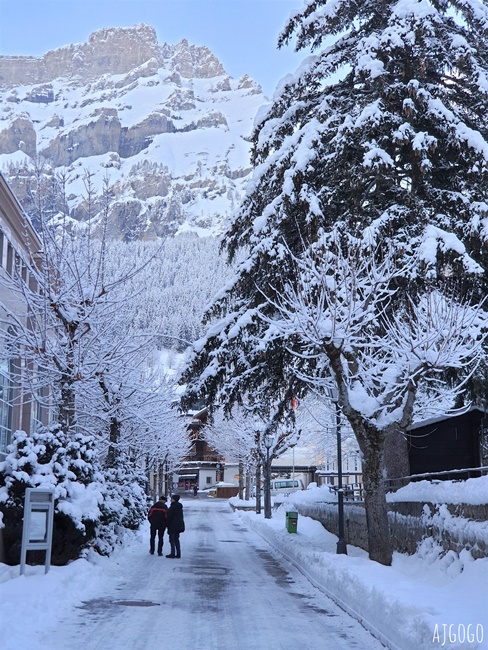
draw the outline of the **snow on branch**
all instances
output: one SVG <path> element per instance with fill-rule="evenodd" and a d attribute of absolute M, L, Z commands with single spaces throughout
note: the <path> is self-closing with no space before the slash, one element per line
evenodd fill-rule
<path fill-rule="evenodd" d="M 417 393 L 419 385 L 427 384 L 431 395 L 450 395 L 451 400 L 460 392 L 483 358 L 483 346 L 487 330 L 487 317 L 482 304 L 473 306 L 467 301 L 458 301 L 453 295 L 444 295 L 439 287 L 398 301 L 395 288 L 401 279 L 409 276 L 409 266 L 396 264 L 394 251 L 368 250 L 358 241 L 355 245 L 350 238 L 345 250 L 345 238 L 332 237 L 296 259 L 296 280 L 294 285 L 288 284 L 275 300 L 267 300 L 275 309 L 274 317 L 261 313 L 261 318 L 287 342 L 289 352 L 299 360 L 299 376 L 315 386 L 330 382 L 330 376 L 339 385 L 343 405 L 385 427 L 394 422 L 403 422 L 405 410 Z M 459 376 L 456 386 L 448 386 L 442 380 L 442 373 L 448 369 L 457 369 Z"/>

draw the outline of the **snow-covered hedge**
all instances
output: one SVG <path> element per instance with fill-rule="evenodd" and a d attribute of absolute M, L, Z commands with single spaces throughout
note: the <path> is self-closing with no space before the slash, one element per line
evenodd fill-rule
<path fill-rule="evenodd" d="M 103 555 L 109 555 L 118 543 L 122 541 L 126 530 L 137 530 L 147 514 L 147 498 L 145 492 L 145 476 L 142 472 L 138 472 L 126 458 L 119 456 L 117 467 L 106 469 L 105 474 L 106 486 L 103 503 L 101 505 L 102 517 L 97 527 L 94 548 Z"/>
<path fill-rule="evenodd" d="M 140 476 L 136 476 L 122 463 L 120 469 L 103 470 L 98 460 L 94 438 L 81 434 L 68 437 L 57 423 L 28 435 L 22 431 L 16 431 L 8 448 L 8 454 L 4 462 L 0 463 L 0 511 L 3 516 L 3 536 L 7 562 L 14 565 L 19 562 L 21 546 L 24 498 L 26 487 L 42 487 L 54 489 L 55 505 L 52 564 L 64 564 L 80 556 L 85 548 L 92 547 L 102 554 L 109 554 L 120 538 L 123 527 L 136 529 L 145 516 L 146 501 Z"/>

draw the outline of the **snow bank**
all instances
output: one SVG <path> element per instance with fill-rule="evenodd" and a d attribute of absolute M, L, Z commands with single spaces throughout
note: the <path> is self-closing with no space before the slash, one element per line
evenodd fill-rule
<path fill-rule="evenodd" d="M 319 503 L 324 502 L 331 503 L 337 502 L 337 493 L 325 485 L 318 487 L 309 487 L 305 490 L 298 491 L 293 493 L 287 497 L 287 503 Z"/>
<path fill-rule="evenodd" d="M 395 552 L 392 567 L 385 567 L 369 560 L 365 552 L 349 545 L 347 555 L 336 555 L 336 537 L 324 529 L 320 523 L 299 515 L 297 534 L 288 534 L 285 528 L 285 514 L 295 499 L 308 493 L 296 493 L 274 513 L 271 521 L 251 512 L 237 512 L 240 517 L 289 560 L 321 590 L 362 623 L 389 648 L 404 650 L 424 650 L 442 647 L 449 650 L 460 649 L 488 648 L 488 639 L 482 638 L 482 643 L 444 639 L 444 632 L 452 624 L 451 635 L 459 633 L 464 637 L 469 625 L 471 633 L 478 625 L 478 637 L 481 629 L 484 637 L 488 632 L 488 612 L 486 605 L 488 578 L 488 559 L 474 560 L 467 553 L 460 558 L 454 554 L 444 554 L 439 546 L 427 540 L 415 556 L 406 556 Z"/>
<path fill-rule="evenodd" d="M 393 493 L 387 494 L 387 501 L 392 503 L 395 502 L 421 502 L 439 504 L 445 503 L 452 504 L 466 504 L 477 505 L 488 504 L 488 476 L 469 479 L 461 481 L 441 481 L 437 482 L 425 481 L 413 482 Z"/>
<path fill-rule="evenodd" d="M 64 567 L 52 566 L 48 574 L 44 575 L 44 566 L 28 567 L 24 576 L 19 576 L 19 567 L 0 564 L 0 599 L 2 610 L 2 623 L 0 627 L 0 649 L 5 650 L 18 650 L 22 648 L 33 648 L 32 643 L 33 630 L 41 630 L 56 625 L 62 617 L 70 612 L 73 606 L 79 604 L 88 597 L 92 589 L 96 590 L 103 579 L 98 567 L 85 559 L 79 559 Z M 18 611 L 20 602 L 22 614 Z"/>
<path fill-rule="evenodd" d="M 110 557 L 102 557 L 93 551 L 89 551 L 86 558 L 76 560 L 65 566 L 52 566 L 46 575 L 44 566 L 33 566 L 27 565 L 25 575 L 19 576 L 19 566 L 10 566 L 0 563 L 0 597 L 1 609 L 0 646 L 1 650 L 35 649 L 41 636 L 49 629 L 55 629 L 65 617 L 69 617 L 75 607 L 99 594 L 110 579 L 110 568 L 118 565 L 119 558 L 132 547 L 139 549 L 142 541 L 148 538 L 148 523 L 146 521 L 138 532 L 127 531 L 125 536 L 126 542 L 124 547 L 117 548 Z M 114 575 L 119 579 L 117 570 Z"/>
<path fill-rule="evenodd" d="M 337 502 L 337 493 L 325 486 L 318 487 L 309 487 L 305 490 L 299 490 L 289 495 L 278 495 L 271 498 L 272 504 L 276 506 L 286 502 L 289 510 L 294 503 L 325 503 L 323 502 L 333 503 Z M 242 508 L 255 508 L 255 498 L 253 497 L 249 500 L 240 500 L 237 496 L 229 499 L 230 505 L 237 509 Z"/>

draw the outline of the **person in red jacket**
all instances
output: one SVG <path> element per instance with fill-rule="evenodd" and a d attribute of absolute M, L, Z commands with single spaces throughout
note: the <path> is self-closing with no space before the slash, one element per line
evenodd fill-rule
<path fill-rule="evenodd" d="M 155 551 L 155 543 L 156 533 L 158 533 L 158 556 L 163 556 L 163 537 L 166 526 L 168 508 L 166 504 L 166 497 L 161 496 L 157 502 L 150 508 L 148 515 L 148 519 L 150 523 L 150 554 L 153 555 Z"/>

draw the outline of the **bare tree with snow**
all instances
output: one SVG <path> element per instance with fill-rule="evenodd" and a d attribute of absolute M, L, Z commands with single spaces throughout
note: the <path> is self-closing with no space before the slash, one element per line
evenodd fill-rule
<path fill-rule="evenodd" d="M 277 314 L 275 318 L 263 317 L 273 334 L 287 342 L 287 348 L 300 362 L 300 377 L 315 388 L 338 392 L 339 403 L 356 436 L 361 451 L 369 547 L 372 559 L 384 559 L 391 555 L 384 477 L 385 466 L 400 468 L 399 476 L 408 475 L 408 467 L 401 472 L 401 463 L 406 456 L 406 432 L 411 423 L 420 385 L 428 388 L 421 396 L 433 401 L 454 404 L 456 395 L 463 391 L 467 380 L 484 357 L 483 345 L 488 320 L 482 309 L 434 289 L 415 298 L 411 297 L 391 315 L 388 304 L 395 298 L 395 280 L 409 272 L 407 268 L 396 267 L 389 255 L 380 264 L 357 242 L 327 238 L 313 253 L 307 252 L 297 263 L 294 282 L 286 285 L 277 302 L 273 301 Z M 447 368 L 458 371 L 458 380 L 448 385 L 443 376 Z M 386 444 L 391 455 L 397 453 L 399 458 L 384 464 Z"/>

